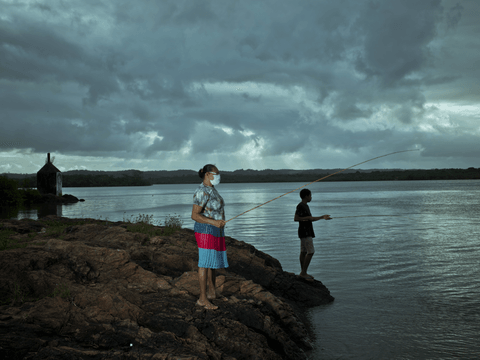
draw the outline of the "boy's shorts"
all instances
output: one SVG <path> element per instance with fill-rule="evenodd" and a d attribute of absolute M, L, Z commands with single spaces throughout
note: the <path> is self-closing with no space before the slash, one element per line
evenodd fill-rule
<path fill-rule="evenodd" d="M 312 237 L 306 237 L 304 238 L 300 238 L 301 242 L 301 251 L 302 253 L 313 254 L 315 253 L 314 244 L 313 246 L 313 241 Z"/>

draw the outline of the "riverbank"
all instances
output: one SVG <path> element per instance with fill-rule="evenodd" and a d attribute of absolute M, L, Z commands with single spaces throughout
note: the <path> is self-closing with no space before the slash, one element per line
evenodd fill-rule
<path fill-rule="evenodd" d="M 246 243 L 226 237 L 230 268 L 218 271 L 217 280 L 218 298 L 212 301 L 220 308 L 212 312 L 195 305 L 198 295 L 197 262 L 197 248 L 193 230 L 181 229 L 169 234 L 166 228 L 155 227 L 147 232 L 123 222 L 111 222 L 89 219 L 72 219 L 50 216 L 39 220 L 0 220 L 1 241 L 7 249 L 0 252 L 0 356 L 11 359 L 58 357 L 67 358 L 105 358 L 168 359 L 172 358 L 211 359 L 259 358 L 264 359 L 305 359 L 312 348 L 313 337 L 304 315 L 305 309 L 334 301 L 328 290 L 320 281 L 307 281 L 284 271 L 277 260 Z"/>
<path fill-rule="evenodd" d="M 480 180 L 480 168 L 471 167 L 466 169 L 371 169 L 367 170 L 357 169 L 349 169 L 344 171 L 340 169 L 323 169 L 301 170 L 286 169 L 280 170 L 246 170 L 222 171 L 222 183 L 264 183 L 287 182 L 301 182 L 308 183 L 325 177 L 324 182 L 335 181 L 390 181 L 403 180 L 407 181 L 416 180 Z M 189 170 L 178 170 L 168 171 L 164 170 L 154 171 L 140 171 L 136 170 L 118 171 L 99 171 L 74 170 L 63 172 L 63 187 L 100 187 L 123 186 L 145 186 L 155 184 L 196 184 L 199 180 L 197 171 Z M 32 174 L 2 174 L 32 188 L 36 188 L 36 176 Z"/>

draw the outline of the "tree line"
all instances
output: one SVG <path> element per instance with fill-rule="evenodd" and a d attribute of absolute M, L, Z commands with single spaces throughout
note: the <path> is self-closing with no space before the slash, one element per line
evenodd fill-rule
<path fill-rule="evenodd" d="M 75 174 L 70 175 L 62 174 L 62 187 L 102 187 L 125 186 L 148 186 L 154 184 L 141 176 L 141 172 L 138 170 L 138 174 L 117 176 L 101 174 L 102 175 L 94 175 L 90 174 L 82 175 Z M 36 176 L 27 176 L 29 177 L 13 179 L 11 180 L 16 181 L 18 186 L 24 188 L 37 188 L 37 180 Z"/>
<path fill-rule="evenodd" d="M 125 186 L 148 186 L 154 184 L 186 184 L 202 182 L 195 170 L 180 173 L 173 171 L 155 175 L 151 172 L 131 171 L 127 174 L 116 175 L 100 174 L 62 174 L 63 187 L 102 187 Z M 480 179 L 480 168 L 471 167 L 467 169 L 424 169 L 402 170 L 347 171 L 328 177 L 322 181 L 355 181 L 432 180 Z M 295 171 L 289 170 L 261 171 L 250 171 L 222 171 L 222 183 L 282 182 L 310 182 L 331 175 L 334 171 L 317 170 Z M 15 179 L 19 187 L 26 188 L 36 188 L 36 176 L 27 176 Z"/>
<path fill-rule="evenodd" d="M 153 184 L 149 181 L 143 178 L 140 171 L 138 173 L 132 176 L 128 175 L 123 175 L 119 177 L 108 175 L 62 175 L 62 187 L 102 187 L 125 186 L 148 186 Z"/>
<path fill-rule="evenodd" d="M 401 181 L 414 180 L 439 180 L 480 179 L 480 168 L 472 168 L 465 169 L 441 169 L 419 170 L 388 170 L 384 171 L 378 170 L 369 172 L 365 171 L 348 172 L 344 172 L 329 176 L 335 172 L 331 171 L 305 172 L 300 171 L 293 173 L 289 172 L 284 174 L 280 171 L 273 173 L 263 173 L 259 171 L 255 173 L 250 173 L 242 174 L 237 172 L 233 173 L 224 171 L 221 175 L 222 183 L 285 182 L 310 182 L 328 176 L 322 181 L 392 181 L 397 180 Z M 201 180 L 196 173 L 192 171 L 192 175 L 173 176 L 167 177 L 149 178 L 149 181 L 154 184 L 191 183 L 199 183 Z"/>

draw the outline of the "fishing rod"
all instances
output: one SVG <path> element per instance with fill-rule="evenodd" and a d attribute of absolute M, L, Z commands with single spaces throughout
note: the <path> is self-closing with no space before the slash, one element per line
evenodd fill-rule
<path fill-rule="evenodd" d="M 335 217 L 331 217 L 331 219 L 349 218 L 362 217 L 397 217 L 406 216 L 404 215 L 359 215 L 355 216 L 345 216 Z"/>
<path fill-rule="evenodd" d="M 242 213 L 230 219 L 225 222 L 226 223 L 234 219 L 251 211 L 269 203 L 284 196 L 296 191 L 307 186 L 316 182 L 318 182 L 327 178 L 352 168 L 359 165 L 366 163 L 373 160 L 388 156 L 399 153 L 414 151 L 419 151 L 419 149 L 409 149 L 411 150 L 406 150 L 398 151 L 379 156 L 373 158 L 359 163 L 351 166 L 344 169 L 328 175 L 316 180 L 302 186 L 277 197 L 257 206 Z"/>

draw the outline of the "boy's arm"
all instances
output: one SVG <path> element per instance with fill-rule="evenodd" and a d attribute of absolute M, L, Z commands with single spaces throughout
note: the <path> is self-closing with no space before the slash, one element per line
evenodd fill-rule
<path fill-rule="evenodd" d="M 323 220 L 321 219 L 329 220 L 331 219 L 330 215 L 324 215 L 319 217 L 315 217 L 311 216 L 301 217 L 296 214 L 295 213 L 294 221 L 314 221 Z"/>
<path fill-rule="evenodd" d="M 302 217 L 297 214 L 295 214 L 294 221 L 314 221 L 313 218 L 314 217 L 308 216 Z"/>
<path fill-rule="evenodd" d="M 331 215 L 322 215 L 324 216 L 316 217 L 312 217 L 312 221 L 315 221 L 323 219 L 328 220 L 333 219 L 329 216 Z"/>

